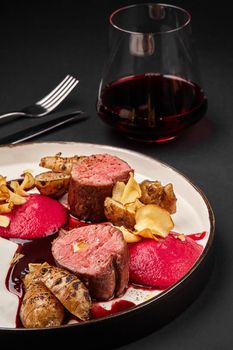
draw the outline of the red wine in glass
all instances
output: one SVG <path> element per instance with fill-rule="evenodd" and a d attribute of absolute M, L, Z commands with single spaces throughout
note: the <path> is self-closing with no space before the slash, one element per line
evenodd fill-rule
<path fill-rule="evenodd" d="M 144 74 L 124 77 L 107 85 L 102 91 L 97 107 L 99 116 L 107 123 L 126 134 L 130 137 L 139 140 L 160 142 L 169 140 L 179 135 L 181 132 L 201 119 L 205 113 L 207 108 L 207 99 L 202 89 L 196 84 L 176 76 L 148 73 Z"/>
<path fill-rule="evenodd" d="M 101 119 L 130 138 L 147 142 L 161 142 L 170 140 L 178 136 L 185 130 L 200 120 L 204 115 L 207 109 L 207 98 L 202 88 L 196 54 L 193 44 L 191 26 L 191 16 L 186 10 L 172 5 L 147 3 L 128 6 L 116 10 L 110 17 L 110 31 L 109 52 L 99 89 L 97 103 L 97 112 Z"/>

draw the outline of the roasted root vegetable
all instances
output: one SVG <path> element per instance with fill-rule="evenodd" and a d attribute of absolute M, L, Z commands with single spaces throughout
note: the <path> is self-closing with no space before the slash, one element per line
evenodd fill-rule
<path fill-rule="evenodd" d="M 65 157 L 61 157 L 61 153 L 56 154 L 58 155 L 52 156 L 48 156 L 41 158 L 39 165 L 44 168 L 50 169 L 54 172 L 59 172 L 67 174 L 70 174 L 73 164 L 81 161 L 87 157 L 83 156 Z"/>
<path fill-rule="evenodd" d="M 77 317 L 82 320 L 87 320 L 90 318 L 91 300 L 88 289 L 85 286 L 75 275 L 64 269 L 52 266 L 51 267 L 48 263 L 32 265 L 32 272 L 26 275 L 25 279 L 29 284 L 32 280 L 43 283 L 47 288 L 61 303 L 69 312 Z"/>
<path fill-rule="evenodd" d="M 22 323 L 25 328 L 35 328 L 44 327 L 61 326 L 64 316 L 64 308 L 57 298 L 48 290 L 44 284 L 38 281 L 35 281 L 32 279 L 29 284 L 28 280 L 25 284 L 25 292 L 23 300 L 21 304 L 19 315 Z"/>
<path fill-rule="evenodd" d="M 35 185 L 36 187 L 42 195 L 51 196 L 49 197 L 57 198 L 61 197 L 67 190 L 69 185 L 70 177 L 70 175 L 63 173 L 61 173 L 50 171 L 36 175 L 35 178 Z"/>
<path fill-rule="evenodd" d="M 87 289 L 81 281 L 74 275 L 65 270 L 55 267 L 51 267 L 47 268 L 45 267 L 41 269 L 42 275 L 41 279 L 46 286 L 57 298 L 65 307 L 68 311 L 77 317 L 82 320 L 88 320 L 90 317 L 91 302 L 91 298 Z"/>
<path fill-rule="evenodd" d="M 176 203 L 177 199 L 174 192 L 173 187 L 174 186 L 170 183 L 164 186 L 162 186 L 161 182 L 157 181 L 153 181 L 145 180 L 140 184 L 141 191 L 141 195 L 140 199 L 142 203 L 147 204 L 155 204 L 165 209 L 171 214 L 175 213 L 176 211 Z"/>
<path fill-rule="evenodd" d="M 138 199 L 141 195 L 141 191 L 139 185 L 134 178 L 133 173 L 130 173 L 130 177 L 127 183 L 121 182 L 117 182 L 113 188 L 112 194 L 112 198 L 106 197 L 104 204 L 104 212 L 107 219 L 112 223 L 117 226 L 123 226 L 133 231 L 136 222 L 135 219 L 135 213 L 138 208 L 143 205 Z"/>
<path fill-rule="evenodd" d="M 124 238 L 127 243 L 137 242 L 141 237 L 157 239 L 157 236 L 166 237 L 170 230 L 175 226 L 169 213 L 174 213 L 176 210 L 176 198 L 171 184 L 162 187 L 161 182 L 145 180 L 139 185 L 134 178 L 133 173 L 131 173 L 130 178 L 126 184 L 122 182 L 117 182 L 112 191 L 112 198 L 108 197 L 105 199 L 104 206 L 105 215 L 108 220 L 120 229 L 123 234 Z M 158 204 L 151 204 L 151 202 L 156 203 Z"/>
<path fill-rule="evenodd" d="M 107 219 L 113 224 L 117 226 L 124 226 L 130 229 L 133 229 L 135 224 L 136 224 L 135 217 L 135 212 L 128 210 L 127 209 L 123 204 L 109 197 L 106 197 L 104 204 L 104 212 Z"/>

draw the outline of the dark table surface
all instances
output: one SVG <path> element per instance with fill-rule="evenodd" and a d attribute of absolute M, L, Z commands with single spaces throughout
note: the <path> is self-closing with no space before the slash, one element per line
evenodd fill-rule
<path fill-rule="evenodd" d="M 203 83 L 208 96 L 209 107 L 205 118 L 181 137 L 169 143 L 161 144 L 145 145 L 126 140 L 115 133 L 96 116 L 95 105 L 98 86 L 101 76 L 107 46 L 108 32 L 108 15 L 115 9 L 133 1 L 105 0 L 87 1 L 62 1 L 58 3 L 21 1 L 13 5 L 9 2 L 1 5 L 0 18 L 0 113 L 20 108 L 40 98 L 61 79 L 68 73 L 74 74 L 80 81 L 78 88 L 74 91 L 63 109 L 70 110 L 77 108 L 83 109 L 89 117 L 87 121 L 71 125 L 37 138 L 38 141 L 56 141 L 60 140 L 106 144 L 138 151 L 168 163 L 185 174 L 204 191 L 212 206 L 216 217 L 215 262 L 212 273 L 202 293 L 189 308 L 173 321 L 147 337 L 122 347 L 122 349 L 185 349 L 194 350 L 232 349 L 233 337 L 232 329 L 233 317 L 233 247 L 233 236 L 230 221 L 233 205 L 233 159 L 232 155 L 233 137 L 233 95 L 233 49 L 230 1 L 215 2 L 208 0 L 167 1 L 173 4 L 184 7 L 192 13 L 193 33 L 198 51 Z M 0 122 L 0 137 L 42 122 L 40 121 L 21 119 L 9 122 Z"/>

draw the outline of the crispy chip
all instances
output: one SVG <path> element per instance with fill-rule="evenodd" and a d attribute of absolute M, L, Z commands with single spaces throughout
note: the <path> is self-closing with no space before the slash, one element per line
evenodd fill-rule
<path fill-rule="evenodd" d="M 0 202 L 5 202 L 9 200 L 10 196 L 8 192 L 9 191 L 5 192 L 1 191 L 1 188 L 0 190 Z"/>
<path fill-rule="evenodd" d="M 17 263 L 20 259 L 24 257 L 24 255 L 20 253 L 16 252 L 13 257 L 11 261 L 12 266 L 13 265 Z"/>
<path fill-rule="evenodd" d="M 0 175 L 0 213 L 8 213 L 13 209 L 14 205 L 21 205 L 25 203 L 27 199 L 24 197 L 28 197 L 28 193 L 23 189 L 30 189 L 35 186 L 34 185 L 34 178 L 31 173 L 27 172 L 24 174 L 24 178 L 21 184 L 16 180 L 14 180 L 10 181 L 10 184 L 8 188 L 8 183 L 6 177 Z"/>
<path fill-rule="evenodd" d="M 116 226 L 116 228 L 117 228 L 122 232 L 124 239 L 127 243 L 132 243 L 137 242 L 141 240 L 141 237 L 139 235 L 135 235 L 132 231 L 123 226 Z"/>
<path fill-rule="evenodd" d="M 10 218 L 6 216 L 2 215 L 0 215 L 0 226 L 5 228 L 9 226 L 10 222 Z"/>
<path fill-rule="evenodd" d="M 35 184 L 35 180 L 32 174 L 27 170 L 28 171 L 24 172 L 24 179 L 20 186 L 22 189 L 26 189 L 28 190 L 33 188 Z"/>
<path fill-rule="evenodd" d="M 19 205 L 23 204 L 27 201 L 26 198 L 18 194 L 11 191 L 12 190 L 7 190 L 9 191 L 10 198 L 10 202 L 11 200 L 14 204 L 15 205 Z"/>
<path fill-rule="evenodd" d="M 13 209 L 14 204 L 11 200 L 11 202 L 3 203 L 5 204 L 0 204 L 0 213 L 7 213 L 11 212 L 12 208 Z"/>
<path fill-rule="evenodd" d="M 144 229 L 140 231 L 134 231 L 134 234 L 140 237 L 154 239 L 156 240 L 157 239 L 156 235 L 152 233 L 151 229 L 147 228 L 145 229 Z"/>
<path fill-rule="evenodd" d="M 0 190 L 1 194 L 8 194 L 8 190 L 9 191 L 6 185 L 7 184 L 2 183 L 0 186 Z"/>
<path fill-rule="evenodd" d="M 166 237 L 170 231 L 175 226 L 169 212 L 156 204 L 146 204 L 141 202 L 142 191 L 140 186 L 134 178 L 133 173 L 130 173 L 130 177 L 127 183 L 117 182 L 113 189 L 112 198 L 107 197 L 105 201 L 105 214 L 106 218 L 120 229 L 123 234 L 125 241 L 129 243 L 136 242 L 141 239 L 141 237 L 145 238 L 158 239 L 158 236 L 162 237 Z M 155 182 L 160 185 L 160 182 Z"/>
<path fill-rule="evenodd" d="M 1 175 L 0 176 L 0 187 L 2 185 L 6 185 L 6 177 L 5 177 Z"/>
<path fill-rule="evenodd" d="M 139 185 L 135 179 L 134 178 L 133 173 L 130 173 L 130 178 L 127 183 L 124 189 L 120 202 L 124 205 L 128 203 L 132 203 L 136 201 L 136 199 L 141 197 L 141 189 Z"/>
<path fill-rule="evenodd" d="M 159 236 L 166 237 L 170 231 L 174 226 L 174 224 L 170 215 L 166 210 L 158 206 L 153 204 L 149 204 L 149 205 L 142 206 L 142 207 L 138 209 L 135 216 L 136 224 L 134 228 L 135 228 L 135 230 L 139 232 L 148 229 L 150 229 L 151 233 Z"/>
<path fill-rule="evenodd" d="M 141 202 L 139 201 L 141 200 L 136 199 L 135 201 L 131 203 L 125 204 L 125 207 L 129 212 L 136 213 L 136 211 L 141 207 L 145 205 Z"/>
<path fill-rule="evenodd" d="M 117 200 L 115 201 L 121 202 L 121 198 L 123 194 L 125 187 L 126 186 L 124 182 L 117 182 L 114 186 L 112 193 L 112 199 Z"/>
<path fill-rule="evenodd" d="M 11 188 L 14 192 L 16 194 L 20 196 L 24 196 L 23 197 L 28 195 L 28 193 L 24 191 L 22 187 L 19 185 L 18 181 L 13 180 L 13 181 L 10 182 L 10 186 Z"/>

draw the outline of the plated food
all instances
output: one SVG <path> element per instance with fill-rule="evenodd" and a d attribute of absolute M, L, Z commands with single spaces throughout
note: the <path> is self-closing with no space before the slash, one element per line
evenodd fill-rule
<path fill-rule="evenodd" d="M 168 176 L 142 176 L 126 157 L 104 152 L 92 153 L 90 148 L 87 153 L 73 153 L 62 158 L 63 154 L 46 157 L 44 152 L 37 161 L 33 161 L 32 172 L 35 183 L 34 189 L 26 190 L 19 195 L 26 200 L 21 204 L 15 204 L 11 211 L 0 215 L 9 218 L 9 223 L 0 224 L 0 235 L 14 240 L 17 245 L 14 255 L 14 259 L 5 277 L 9 293 L 15 293 L 19 298 L 20 305 L 16 327 L 51 327 L 73 323 L 77 324 L 129 309 L 154 298 L 165 290 L 174 285 L 188 274 L 201 257 L 211 230 L 209 222 L 205 215 L 198 217 L 199 212 L 182 199 L 176 177 Z M 28 224 L 15 226 L 22 229 L 14 230 L 14 223 L 19 215 Z M 187 216 L 194 218 L 192 224 L 187 221 Z M 1 174 L 8 179 L 12 179 L 11 174 Z M 33 233 L 28 229 L 33 221 Z M 57 225 L 50 227 L 52 218 Z M 48 170 L 40 168 L 39 164 L 43 164 Z M 26 168 L 22 168 L 17 175 L 22 173 Z M 206 207 L 201 203 L 201 211 Z M 20 238 L 27 241 L 16 241 Z M 34 212 L 31 207 L 39 211 Z M 38 300 L 44 301 L 38 304 Z"/>

